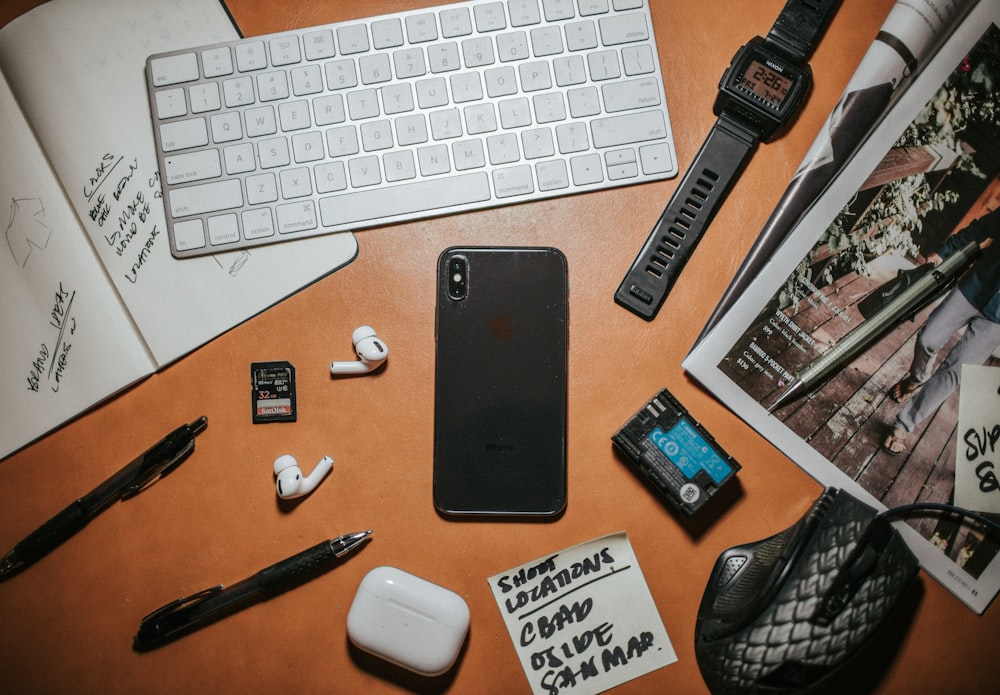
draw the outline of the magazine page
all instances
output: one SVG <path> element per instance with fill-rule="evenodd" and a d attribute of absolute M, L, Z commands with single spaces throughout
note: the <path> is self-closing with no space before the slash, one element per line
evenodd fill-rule
<path fill-rule="evenodd" d="M 159 366 L 163 366 L 353 259 L 358 249 L 353 234 L 338 234 L 270 246 L 264 249 L 179 261 L 170 255 L 160 191 L 144 69 L 146 58 L 152 53 L 239 38 L 219 0 L 52 0 L 11 22 L 0 34 L 0 60 L 11 87 L 48 157 L 110 278 Z"/>
<path fill-rule="evenodd" d="M 1000 113 L 994 92 L 1000 73 L 1000 4 L 980 2 L 798 226 L 750 288 L 685 361 L 683 366 L 728 406 L 822 484 L 845 488 L 879 509 L 919 502 L 952 502 L 954 493 L 958 386 L 961 362 L 1000 365 L 1000 245 L 992 242 L 1000 226 Z M 974 610 L 982 613 L 1000 587 L 1000 541 L 942 515 L 912 515 L 900 526 L 925 569 Z"/>
<path fill-rule="evenodd" d="M 0 212 L 5 242 L 0 248 L 0 312 L 5 324 L 0 334 L 0 396 L 5 404 L 3 425 L 0 429 L 0 459 L 112 393 L 152 372 L 155 368 L 116 293 L 106 281 L 103 270 L 32 133 L 0 72 L 0 150 L 4 156 L 4 166 L 0 168 Z M 94 368 L 111 363 L 115 369 Z"/>
<path fill-rule="evenodd" d="M 703 337 L 746 289 L 803 215 L 873 130 L 879 121 L 912 82 L 978 0 L 897 0 L 874 40 L 798 168 L 785 192 L 738 269 L 702 332 Z"/>

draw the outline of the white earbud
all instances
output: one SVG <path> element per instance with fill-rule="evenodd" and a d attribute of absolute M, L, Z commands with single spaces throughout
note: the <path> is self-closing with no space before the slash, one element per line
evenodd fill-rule
<path fill-rule="evenodd" d="M 388 356 L 388 348 L 384 342 L 376 336 L 374 329 L 369 326 L 360 326 L 352 333 L 352 338 L 359 360 L 350 362 L 334 361 L 330 368 L 332 374 L 350 375 L 363 374 L 373 371 L 385 362 Z"/>
<path fill-rule="evenodd" d="M 325 455 L 317 464 L 308 476 L 304 477 L 294 457 L 286 454 L 278 457 L 274 463 L 274 472 L 277 477 L 276 482 L 276 488 L 278 496 L 283 499 L 292 499 L 303 496 L 313 491 L 333 468 L 333 459 Z"/>

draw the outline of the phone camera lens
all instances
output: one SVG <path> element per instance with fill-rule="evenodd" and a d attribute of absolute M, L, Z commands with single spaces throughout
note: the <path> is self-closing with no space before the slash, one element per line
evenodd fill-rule
<path fill-rule="evenodd" d="M 467 263 L 465 258 L 457 256 L 450 260 L 448 266 L 448 293 L 451 299 L 458 301 L 465 298 L 467 291 Z"/>

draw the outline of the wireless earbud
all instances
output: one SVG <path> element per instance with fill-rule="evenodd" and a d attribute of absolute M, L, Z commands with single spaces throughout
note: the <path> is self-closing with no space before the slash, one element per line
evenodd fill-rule
<path fill-rule="evenodd" d="M 292 499 L 303 496 L 313 491 L 333 468 L 333 459 L 325 455 L 317 464 L 308 476 L 304 477 L 295 458 L 287 454 L 278 457 L 274 463 L 274 472 L 277 477 L 276 482 L 276 488 L 278 496 L 283 499 Z"/>
<path fill-rule="evenodd" d="M 376 369 L 385 362 L 388 356 L 388 348 L 384 342 L 376 336 L 374 329 L 369 326 L 360 326 L 353 331 L 352 338 L 359 361 L 347 362 L 336 361 L 332 363 L 330 369 L 332 374 L 351 375 L 368 373 Z"/>

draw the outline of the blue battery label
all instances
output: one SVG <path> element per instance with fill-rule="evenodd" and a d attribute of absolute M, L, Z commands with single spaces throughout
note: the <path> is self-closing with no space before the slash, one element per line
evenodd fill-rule
<path fill-rule="evenodd" d="M 699 470 L 705 470 L 716 484 L 721 484 L 732 471 L 732 467 L 724 461 L 687 420 L 682 418 L 667 432 L 658 426 L 649 433 L 648 437 L 688 479 L 692 479 Z"/>

